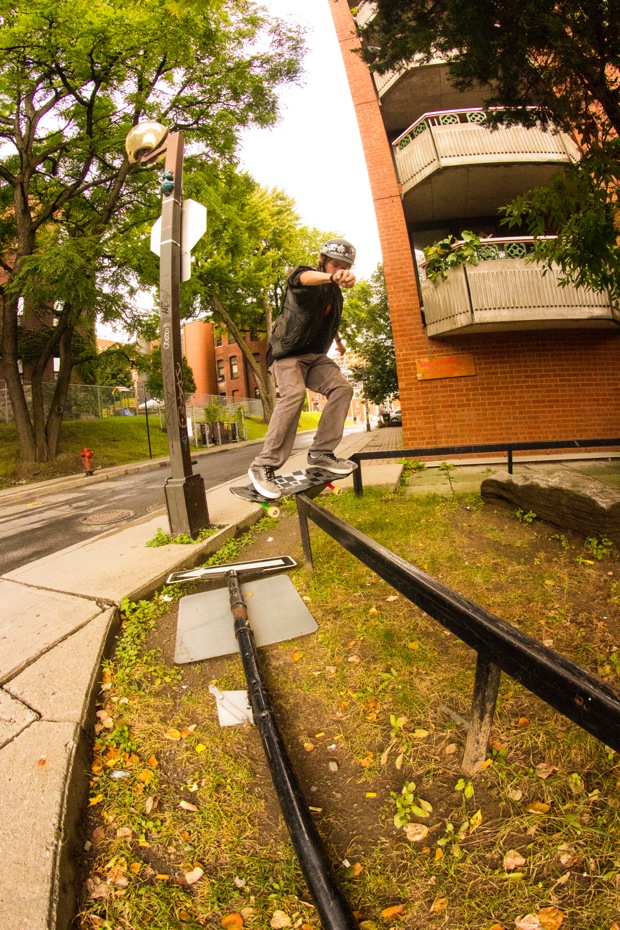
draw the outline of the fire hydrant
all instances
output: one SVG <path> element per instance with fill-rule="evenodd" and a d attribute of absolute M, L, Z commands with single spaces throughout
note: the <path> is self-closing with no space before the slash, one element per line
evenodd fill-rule
<path fill-rule="evenodd" d="M 96 454 L 92 450 L 86 447 L 80 452 L 80 456 L 82 459 L 86 477 L 87 476 L 92 476 L 94 472 L 92 464 L 92 460 Z"/>

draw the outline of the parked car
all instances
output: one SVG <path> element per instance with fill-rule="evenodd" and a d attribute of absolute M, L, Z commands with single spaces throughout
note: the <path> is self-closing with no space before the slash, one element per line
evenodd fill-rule
<path fill-rule="evenodd" d="M 390 411 L 389 417 L 389 421 L 390 425 L 401 426 L 402 424 L 402 414 L 401 409 Z"/>

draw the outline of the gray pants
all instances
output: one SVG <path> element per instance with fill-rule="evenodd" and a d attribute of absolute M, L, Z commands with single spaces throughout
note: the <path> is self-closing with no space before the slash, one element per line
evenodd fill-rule
<path fill-rule="evenodd" d="M 318 427 L 310 452 L 333 452 L 341 440 L 345 422 L 353 394 L 353 388 L 341 373 L 337 364 L 325 354 L 305 354 L 276 360 L 272 368 L 279 390 L 279 396 L 267 432 L 263 449 L 252 464 L 280 468 L 287 460 L 293 447 L 300 415 L 306 396 L 307 389 L 327 396 L 327 403 L 320 418 Z"/>

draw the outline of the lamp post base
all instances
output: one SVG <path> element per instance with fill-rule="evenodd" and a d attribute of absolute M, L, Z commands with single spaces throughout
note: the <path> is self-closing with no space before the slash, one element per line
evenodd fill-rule
<path fill-rule="evenodd" d="M 204 481 L 201 474 L 193 474 L 182 478 L 168 478 L 165 484 L 165 494 L 171 533 L 173 536 L 185 534 L 195 538 L 201 530 L 210 526 Z"/>

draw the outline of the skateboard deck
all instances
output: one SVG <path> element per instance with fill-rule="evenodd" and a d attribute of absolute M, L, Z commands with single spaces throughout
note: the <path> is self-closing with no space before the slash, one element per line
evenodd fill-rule
<path fill-rule="evenodd" d="M 245 500 L 259 504 L 266 510 L 269 516 L 275 517 L 279 515 L 280 511 L 278 504 L 281 499 L 316 488 L 321 489 L 326 486 L 330 487 L 335 493 L 341 492 L 341 488 L 335 487 L 333 482 L 348 477 L 348 475 L 336 475 L 324 469 L 317 467 L 308 468 L 276 476 L 275 480 L 282 493 L 282 498 L 275 500 L 264 497 L 257 491 L 252 483 L 241 486 L 234 486 L 230 488 L 231 493 Z M 353 471 L 357 468 L 356 464 Z"/>

